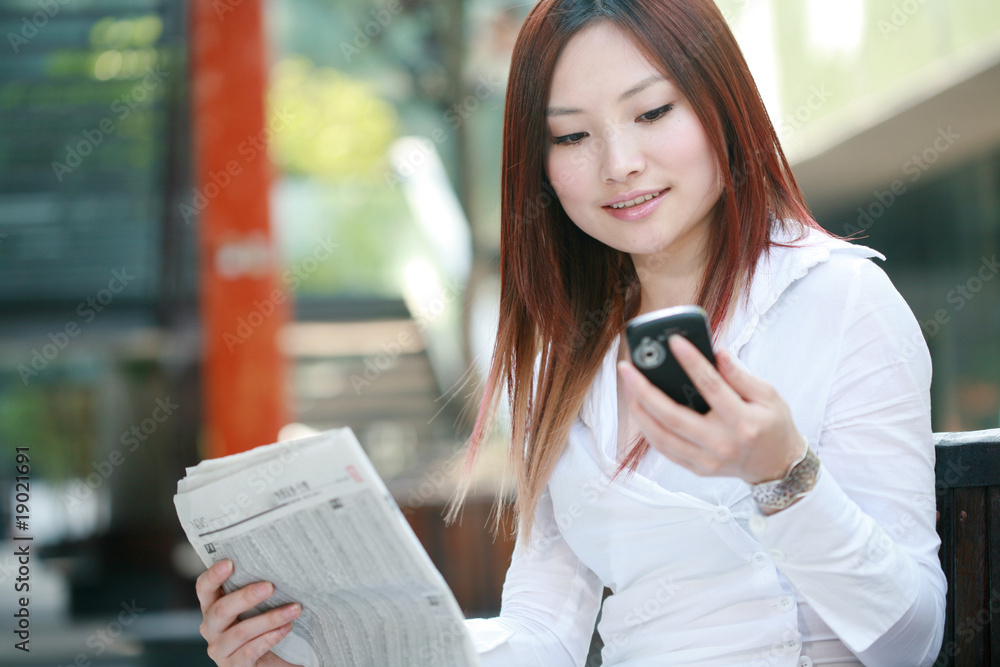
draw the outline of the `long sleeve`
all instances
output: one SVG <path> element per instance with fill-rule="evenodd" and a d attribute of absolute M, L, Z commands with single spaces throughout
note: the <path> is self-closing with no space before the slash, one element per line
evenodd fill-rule
<path fill-rule="evenodd" d="M 750 528 L 775 557 L 777 565 L 827 624 L 865 665 L 932 665 L 943 637 L 945 580 L 938 558 L 939 539 L 935 529 L 934 453 L 929 410 L 930 358 L 914 316 L 882 271 L 869 262 L 860 262 L 849 289 L 845 322 L 837 346 L 837 364 L 816 449 L 823 463 L 815 489 L 798 503 L 770 517 L 755 517 Z"/>
<path fill-rule="evenodd" d="M 536 666 L 541 667 L 581 666 L 585 663 L 603 588 L 601 582 L 576 556 L 562 538 L 556 521 L 550 496 L 547 489 L 539 501 L 532 538 L 528 544 L 518 537 L 502 591 L 502 605 L 499 617 L 490 619 L 470 619 L 466 622 L 484 667 Z"/>

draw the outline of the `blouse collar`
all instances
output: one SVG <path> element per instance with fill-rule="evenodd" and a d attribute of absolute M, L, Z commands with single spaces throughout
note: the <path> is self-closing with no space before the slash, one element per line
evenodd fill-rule
<path fill-rule="evenodd" d="M 721 337 L 716 340 L 717 344 L 729 350 L 735 356 L 750 339 L 762 317 L 772 309 L 791 284 L 806 275 L 810 269 L 828 260 L 834 252 L 866 258 L 876 257 L 884 261 L 886 256 L 871 248 L 831 237 L 813 228 L 806 228 L 804 237 L 796 241 L 803 228 L 799 223 L 787 222 L 774 230 L 771 235 L 772 240 L 781 243 L 794 243 L 794 247 L 774 246 L 759 259 L 749 295 L 749 304 L 742 302 L 738 303 L 730 325 Z"/>

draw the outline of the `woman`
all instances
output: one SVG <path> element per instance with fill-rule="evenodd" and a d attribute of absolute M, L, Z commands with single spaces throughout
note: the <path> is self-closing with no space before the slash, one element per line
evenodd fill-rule
<path fill-rule="evenodd" d="M 485 665 L 583 665 L 605 585 L 614 593 L 604 602 L 600 626 L 604 665 L 922 665 L 935 661 L 943 630 L 945 580 L 938 561 L 929 401 L 930 361 L 925 347 L 916 356 L 902 351 L 920 332 L 912 313 L 871 258 L 880 253 L 830 237 L 810 217 L 736 43 L 712 0 L 542 0 L 529 14 L 515 47 L 505 109 L 501 264 L 502 284 L 499 338 L 470 449 L 473 458 L 505 391 L 510 399 L 519 532 L 499 618 L 467 621 Z M 669 345 L 712 409 L 704 416 L 677 404 L 642 378 L 629 361 L 622 333 L 627 318 L 688 302 L 703 306 L 711 316 L 718 370 L 681 338 Z M 225 573 L 209 570 L 199 581 L 206 637 L 220 664 L 250 664 L 284 635 L 280 610 L 234 625 L 236 615 L 259 601 L 242 592 L 220 596 Z"/>

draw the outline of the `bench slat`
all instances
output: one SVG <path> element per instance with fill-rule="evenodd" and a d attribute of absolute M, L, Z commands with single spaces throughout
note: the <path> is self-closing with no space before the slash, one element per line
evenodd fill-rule
<path fill-rule="evenodd" d="M 937 529 L 942 541 L 940 557 L 948 582 L 944 641 L 935 667 L 976 667 L 1000 663 L 1000 628 L 994 628 L 991 622 L 993 613 L 1000 612 L 1000 428 L 982 431 L 935 433 L 937 506 L 940 516 Z"/>

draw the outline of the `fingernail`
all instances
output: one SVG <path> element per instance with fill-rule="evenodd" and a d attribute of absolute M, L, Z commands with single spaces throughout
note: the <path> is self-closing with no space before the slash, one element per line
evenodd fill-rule
<path fill-rule="evenodd" d="M 220 561 L 214 566 L 217 573 L 221 575 L 226 574 L 230 571 L 232 566 L 232 561 L 225 559 Z"/>
<path fill-rule="evenodd" d="M 273 591 L 273 585 L 269 582 L 261 582 L 256 585 L 253 592 L 259 597 L 268 597 Z"/>
<path fill-rule="evenodd" d="M 286 608 L 283 612 L 283 617 L 290 619 L 297 617 L 301 613 L 302 609 L 301 604 L 296 603 Z"/>

